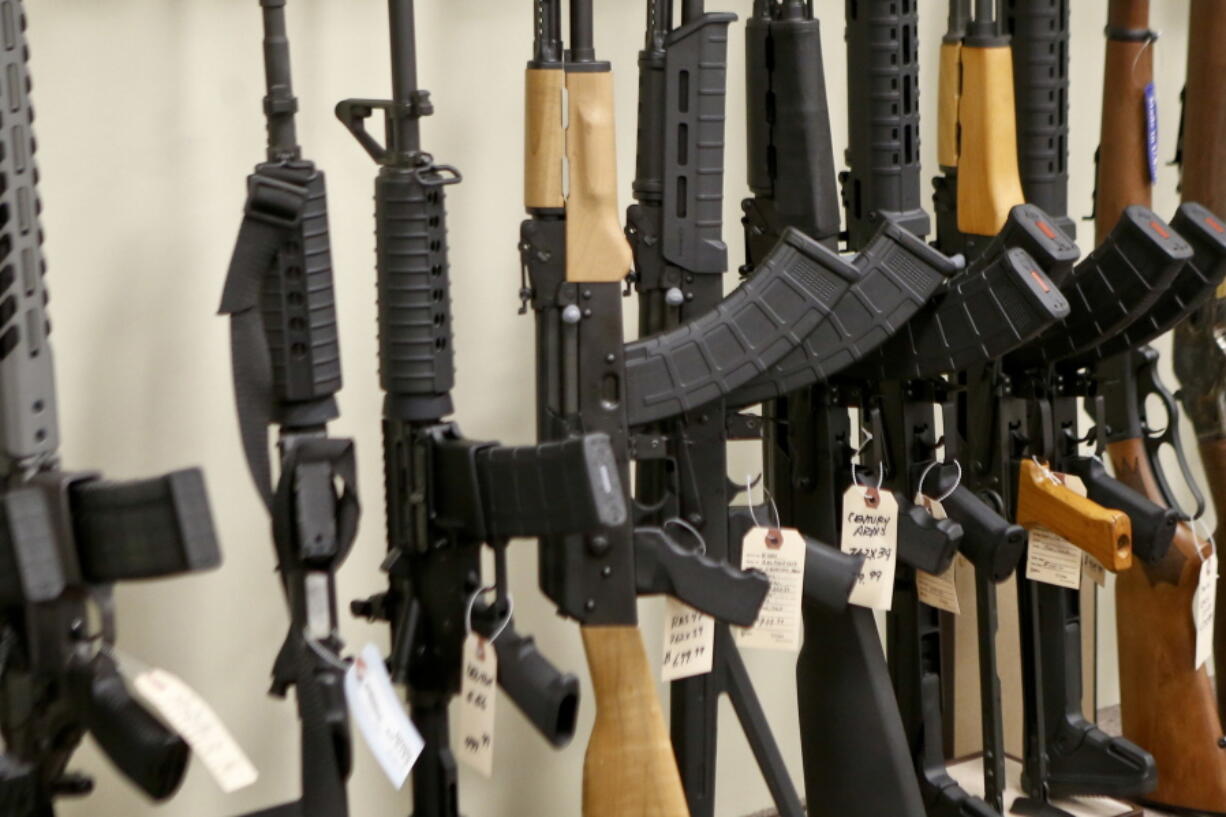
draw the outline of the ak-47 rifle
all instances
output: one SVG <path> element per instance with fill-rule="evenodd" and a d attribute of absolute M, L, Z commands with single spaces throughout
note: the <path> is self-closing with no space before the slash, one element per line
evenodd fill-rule
<path fill-rule="evenodd" d="M 389 575 L 390 590 L 350 605 L 356 614 L 388 621 L 392 628 L 391 678 L 407 686 L 411 716 L 426 745 L 413 770 L 413 813 L 418 817 L 459 817 L 455 762 L 449 746 L 448 704 L 460 689 L 463 644 L 469 621 L 479 636 L 494 637 L 499 685 L 549 742 L 561 746 L 573 736 L 578 700 L 577 679 L 554 669 L 510 623 L 505 548 L 511 537 L 549 535 L 602 529 L 626 520 L 626 506 L 608 436 L 597 433 L 543 445 L 512 448 L 466 439 L 446 417 L 453 410 L 450 393 L 454 380 L 444 188 L 461 180 L 459 172 L 421 150 L 420 119 L 434 112 L 428 92 L 417 87 L 413 0 L 389 0 L 393 85 L 392 100 L 353 99 L 338 104 L 337 115 L 381 168 L 375 183 L 380 362 L 381 383 L 385 391 L 383 431 L 389 555 L 383 564 Z M 480 550 L 484 543 L 495 549 L 495 601 L 481 602 Z M 385 113 L 388 139 L 381 144 L 364 126 L 376 109 Z"/>
<path fill-rule="evenodd" d="M 1153 753 L 1159 768 L 1158 786 L 1148 798 L 1159 805 L 1226 814 L 1226 753 L 1221 742 L 1222 724 L 1206 669 L 1195 667 L 1195 630 L 1189 613 L 1209 546 L 1196 535 L 1190 522 L 1182 522 L 1165 557 L 1121 575 L 1116 586 L 1123 733 Z M 1184 278 L 1200 275 L 1201 303 L 1209 299 L 1224 272 L 1220 253 L 1223 228 L 1218 216 L 1226 207 L 1221 167 L 1225 111 L 1211 72 L 1222 64 L 1221 42 L 1226 33 L 1226 15 L 1216 3 L 1192 2 L 1189 31 L 1188 72 L 1181 143 L 1183 207 L 1171 225 L 1190 242 L 1194 254 Z M 1146 139 L 1145 94 L 1152 91 L 1153 34 L 1148 27 L 1149 4 L 1144 0 L 1112 0 L 1109 13 L 1102 130 L 1095 207 L 1100 238 L 1110 229 L 1126 205 L 1149 202 L 1151 179 Z M 1110 362 L 1108 388 L 1108 448 L 1117 476 L 1158 503 L 1179 507 L 1156 454 L 1167 443 L 1183 455 L 1178 436 L 1178 404 L 1157 378 L 1157 352 L 1143 347 L 1117 356 Z M 1216 381 L 1225 370 L 1215 338 L 1218 302 L 1214 300 L 1176 330 L 1174 366 L 1183 386 L 1182 401 L 1196 428 L 1211 489 L 1218 489 Z M 1153 431 L 1144 409 L 1148 393 L 1161 396 L 1166 410 L 1165 433 Z M 1185 295 L 1183 306 L 1196 308 L 1195 296 Z M 1204 506 L 1198 495 L 1196 517 Z"/>
<path fill-rule="evenodd" d="M 117 768 L 152 799 L 171 796 L 183 779 L 189 757 L 186 743 L 131 694 L 110 649 L 116 640 L 113 585 L 119 581 L 167 577 L 215 567 L 220 560 L 202 475 L 196 468 L 133 482 L 105 482 L 97 473 L 62 471 L 58 457 L 59 435 L 52 352 L 49 343 L 37 182 L 24 10 L 20 0 L 0 0 L 0 65 L 6 78 L 6 125 L 0 133 L 0 238 L 5 261 L 0 273 L 0 379 L 3 490 L 0 497 L 0 727 L 5 749 L 0 761 L 0 811 L 13 817 L 52 817 L 55 797 L 87 795 L 94 784 L 89 777 L 65 769 L 86 732 L 90 733 Z"/>
<path fill-rule="evenodd" d="M 648 0 L 646 45 L 640 56 L 640 91 L 637 170 L 634 186 L 636 202 L 627 212 L 627 233 L 634 253 L 634 283 L 639 292 L 640 336 L 662 332 L 715 309 L 723 297 L 722 275 L 728 264 L 721 232 L 727 29 L 734 15 L 705 12 L 702 2 L 684 3 L 680 24 L 674 28 L 672 0 Z M 739 565 L 741 541 L 754 519 L 767 516 L 767 508 L 729 507 L 736 489 L 726 477 L 726 440 L 762 438 L 761 418 L 728 411 L 720 399 L 654 427 L 666 445 L 638 448 L 637 498 L 643 518 L 665 525 L 678 519 L 699 533 L 708 558 Z M 711 673 L 673 682 L 670 698 L 672 740 L 691 817 L 711 817 L 714 812 L 716 747 L 720 696 L 727 693 L 781 816 L 800 817 L 805 813 L 727 625 L 716 623 Z M 811 540 L 807 544 L 804 594 L 815 604 L 844 608 L 861 561 Z"/>
<path fill-rule="evenodd" d="M 248 464 L 257 488 L 271 516 L 278 568 L 290 613 L 291 626 L 274 665 L 271 694 L 283 698 L 291 685 L 295 688 L 301 735 L 301 798 L 258 814 L 263 817 L 344 817 L 348 812 L 345 784 L 351 769 L 352 747 L 343 688 L 342 643 L 338 635 L 335 575 L 354 543 L 359 515 L 353 440 L 328 438 L 327 423 L 339 416 L 335 396 L 342 384 L 324 174 L 303 157 L 296 135 L 297 98 L 293 94 L 284 0 L 262 0 L 266 83 L 267 157 L 249 177 L 244 217 L 229 270 L 220 311 L 231 317 L 231 350 L 239 423 Z M 278 424 L 280 465 L 275 488 L 268 456 L 268 426 Z"/>

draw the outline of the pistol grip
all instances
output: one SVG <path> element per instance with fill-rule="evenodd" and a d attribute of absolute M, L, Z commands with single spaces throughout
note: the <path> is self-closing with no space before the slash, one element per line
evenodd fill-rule
<path fill-rule="evenodd" d="M 1131 523 L 1125 512 L 1105 508 L 1093 501 L 1075 493 L 1061 483 L 1054 481 L 1043 468 L 1032 460 L 1022 460 L 1019 466 L 1016 511 L 1016 521 L 1027 529 L 1042 526 L 1063 537 L 1098 560 L 1108 571 L 1117 572 L 1128 569 L 1132 564 Z"/>
<path fill-rule="evenodd" d="M 1179 520 L 1178 512 L 1155 503 L 1137 490 L 1110 476 L 1102 462 L 1090 457 L 1071 457 L 1062 464 L 1063 470 L 1079 476 L 1086 486 L 1088 498 L 1104 506 L 1124 511 L 1131 521 L 1133 532 L 1133 552 L 1147 563 L 1154 564 L 1162 560 L 1170 548 Z"/>
<path fill-rule="evenodd" d="M 569 124 L 566 134 L 566 153 L 569 169 L 569 193 L 566 204 L 566 280 L 572 282 L 620 282 L 629 272 L 633 263 L 631 249 L 622 229 L 617 201 L 616 150 L 613 111 L 613 80 L 611 70 L 598 71 L 568 71 L 566 78 L 569 106 Z"/>
<path fill-rule="evenodd" d="M 898 524 L 898 559 L 911 567 L 933 574 L 943 573 L 952 562 L 960 547 L 963 536 L 962 526 L 956 520 L 935 518 L 925 508 L 913 504 L 900 494 L 896 494 L 900 512 Z"/>
<path fill-rule="evenodd" d="M 675 758 L 638 628 L 631 626 L 581 627 L 595 698 L 595 721 L 585 757 L 583 787 L 583 817 L 688 817 L 689 814 Z"/>
<path fill-rule="evenodd" d="M 1012 207 L 1024 202 L 1017 156 L 1012 57 L 1009 47 L 973 47 L 964 45 L 961 49 L 962 87 L 958 110 L 961 139 L 957 161 L 959 167 L 957 197 L 958 230 L 963 233 L 992 237 L 1002 229 Z"/>
<path fill-rule="evenodd" d="M 566 79 L 560 65 L 555 68 L 528 68 L 525 77 L 524 201 L 527 209 L 560 209 L 565 206 L 562 179 L 565 144 L 562 114 L 563 91 Z"/>

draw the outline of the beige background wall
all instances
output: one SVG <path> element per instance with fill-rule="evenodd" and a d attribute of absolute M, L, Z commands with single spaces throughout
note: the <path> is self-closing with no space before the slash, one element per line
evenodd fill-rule
<path fill-rule="evenodd" d="M 119 591 L 121 648 L 180 674 L 213 702 L 262 771 L 258 785 L 225 798 L 196 764 L 177 800 L 158 808 L 147 805 L 114 775 L 91 747 L 80 752 L 77 765 L 98 773 L 98 792 L 87 801 L 62 808 L 65 815 L 167 815 L 223 817 L 297 796 L 297 733 L 292 704 L 267 699 L 268 672 L 287 625 L 265 519 L 242 462 L 231 400 L 226 322 L 214 315 L 242 204 L 244 175 L 262 155 L 260 32 L 256 0 L 28 0 L 54 339 L 58 357 L 65 465 L 131 477 L 196 463 L 206 467 L 226 564 L 210 575 Z M 515 245 L 520 218 L 521 72 L 530 47 L 528 0 L 420 0 L 421 80 L 434 94 L 439 114 L 424 124 L 425 146 L 466 175 L 449 200 L 458 361 L 457 418 L 470 435 L 523 443 L 532 437 L 531 320 L 516 316 L 519 276 Z M 346 384 L 334 433 L 357 438 L 365 509 L 358 545 L 340 575 L 345 600 L 381 588 L 382 513 L 371 218 L 372 164 L 331 115 L 336 100 L 388 94 L 385 4 L 379 0 L 294 0 L 290 5 L 302 142 L 330 176 L 333 235 Z M 505 702 L 499 707 L 497 769 L 493 782 L 461 770 L 464 812 L 485 817 L 577 814 L 583 738 L 563 753 L 552 752 Z M 1075 217 L 1089 212 L 1098 124 L 1105 0 L 1079 0 L 1074 7 L 1070 206 Z M 628 203 L 634 146 L 635 56 L 641 40 L 642 2 L 599 0 L 598 51 L 616 65 L 622 204 Z M 518 618 L 558 664 L 584 674 L 575 626 L 558 619 L 535 590 L 533 544 L 521 544 L 513 566 Z M 1156 56 L 1163 161 L 1173 156 L 1186 27 L 1184 2 L 1155 3 L 1153 26 L 1163 32 Z M 736 218 L 744 185 L 743 38 L 740 25 L 732 29 L 727 221 L 733 269 L 742 253 Z M 754 652 L 748 658 L 791 768 L 800 775 L 790 658 Z M 720 763 L 721 815 L 744 814 L 769 802 L 737 729 L 726 728 Z M 835 140 L 840 156 L 846 133 L 842 3 L 819 1 Z M 934 173 L 935 58 L 946 4 L 924 0 L 921 23 L 925 177 Z M 408 813 L 408 794 L 394 792 L 361 747 L 351 788 L 354 815 L 385 817 Z M 384 628 L 346 620 L 343 636 L 352 647 L 387 641 Z M 1111 607 L 1103 609 L 1104 702 L 1113 700 Z M 1176 170 L 1162 166 L 1156 208 L 1169 216 L 1176 204 Z M 650 653 L 659 652 L 659 601 L 641 604 Z M 727 0 L 710 6 L 747 15 L 749 0 Z M 590 725 L 591 707 L 584 705 L 581 730 Z"/>

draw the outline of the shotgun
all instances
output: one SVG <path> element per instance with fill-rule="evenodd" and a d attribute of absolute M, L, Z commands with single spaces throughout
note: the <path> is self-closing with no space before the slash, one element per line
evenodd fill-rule
<path fill-rule="evenodd" d="M 604 529 L 628 518 L 610 438 L 598 432 L 534 446 L 508 447 L 466 439 L 446 416 L 452 412 L 453 362 L 445 190 L 462 179 L 458 171 L 421 150 L 420 119 L 434 112 L 430 96 L 417 83 L 413 0 L 389 0 L 393 88 L 392 100 L 352 99 L 339 103 L 336 115 L 381 168 L 375 182 L 380 378 L 385 393 L 383 422 L 389 590 L 350 604 L 354 614 L 390 623 L 393 638 L 389 663 L 392 680 L 407 686 L 411 716 L 426 745 L 413 770 L 413 812 L 420 817 L 459 817 L 455 759 L 449 746 L 448 703 L 460 691 L 463 647 L 469 625 L 479 636 L 492 640 L 498 659 L 498 684 L 544 738 L 555 746 L 565 745 L 573 735 L 578 702 L 578 679 L 555 669 L 511 623 L 505 550 L 512 536 L 546 536 Z M 494 601 L 482 601 L 481 545 L 494 549 Z M 381 144 L 365 127 L 376 109 L 386 116 L 387 141 Z"/>
<path fill-rule="evenodd" d="M 300 726 L 301 798 L 281 806 L 277 814 L 345 817 L 348 813 L 346 783 L 352 765 L 352 745 L 344 694 L 343 645 L 337 632 L 336 574 L 356 537 L 359 513 L 353 440 L 328 438 L 327 423 L 339 416 L 335 395 L 342 385 L 324 176 L 303 154 L 297 141 L 295 119 L 298 102 L 293 92 L 284 0 L 262 0 L 266 83 L 267 157 L 249 177 L 244 217 L 227 277 L 221 312 L 230 316 L 232 360 L 237 411 L 248 465 L 271 518 L 279 572 L 292 623 L 274 664 L 271 694 L 283 698 L 291 685 L 295 688 Z M 279 476 L 274 487 L 268 455 L 268 426 L 279 425 Z"/>
<path fill-rule="evenodd" d="M 1170 553 L 1159 563 L 1124 573 L 1116 584 L 1123 733 L 1153 753 L 1160 769 L 1158 786 L 1148 797 L 1154 803 L 1215 813 L 1226 813 L 1226 751 L 1221 747 L 1222 723 L 1207 670 L 1194 668 L 1195 638 L 1188 616 L 1206 549 L 1188 522 L 1180 523 Z M 1148 203 L 1150 191 L 1143 110 L 1145 88 L 1152 83 L 1153 36 L 1148 27 L 1149 2 L 1113 0 L 1110 6 L 1096 213 L 1100 234 L 1109 229 L 1126 203 Z M 1225 108 L 1212 84 L 1212 70 L 1221 65 L 1220 42 L 1226 34 L 1226 17 L 1215 3 L 1192 2 L 1189 30 L 1188 69 L 1181 143 L 1183 200 L 1207 207 L 1176 227 L 1197 249 L 1197 258 L 1189 266 L 1210 267 L 1194 225 L 1222 225 L 1217 217 L 1226 207 L 1220 161 Z M 1130 356 L 1118 355 L 1113 365 L 1127 409 L 1112 419 L 1109 452 L 1118 477 L 1160 503 L 1178 507 L 1157 460 L 1142 402 L 1146 391 L 1165 392 L 1156 376 L 1157 353 L 1144 348 Z M 1183 387 L 1182 402 L 1195 427 L 1211 492 L 1218 498 L 1216 380 L 1224 370 L 1214 337 L 1216 300 L 1212 300 L 1176 329 L 1174 367 Z M 1177 402 L 1165 403 L 1167 431 L 1178 428 Z M 1153 691 L 1162 688 L 1161 704 Z"/>
<path fill-rule="evenodd" d="M 0 274 L 0 379 L 3 489 L 0 493 L 0 732 L 5 747 L 0 765 L 0 807 L 13 817 L 52 817 L 56 798 L 89 794 L 92 778 L 66 769 L 85 734 L 89 733 L 124 776 L 150 798 L 161 801 L 173 795 L 183 779 L 188 761 L 188 745 L 130 691 L 112 651 L 116 638 L 114 584 L 121 581 L 169 577 L 216 567 L 220 559 L 202 473 L 194 468 L 138 481 L 105 481 L 98 473 L 63 471 L 58 455 L 59 435 L 52 352 L 49 342 L 41 226 L 24 10 L 20 0 L 0 1 L 0 60 L 9 91 L 6 126 L 0 134 L 0 208 L 5 214 L 0 230 L 9 263 Z"/>

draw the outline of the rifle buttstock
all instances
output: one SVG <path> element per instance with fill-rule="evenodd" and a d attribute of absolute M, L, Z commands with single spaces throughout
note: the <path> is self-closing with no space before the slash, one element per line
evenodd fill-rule
<path fill-rule="evenodd" d="M 562 111 L 563 89 L 566 77 L 560 65 L 556 68 L 528 68 L 525 77 L 524 204 L 527 209 L 560 209 L 564 207 L 562 176 L 565 150 L 565 136 L 562 126 Z"/>
<path fill-rule="evenodd" d="M 1018 163 L 1011 52 L 1007 46 L 978 47 L 962 46 L 960 51 L 962 85 L 958 108 L 960 135 L 957 163 L 959 167 L 957 196 L 958 230 L 963 233 L 992 237 L 1002 229 L 1012 207 L 1024 202 Z"/>
<path fill-rule="evenodd" d="M 1108 571 L 1117 572 L 1128 569 L 1132 565 L 1131 522 L 1125 512 L 1104 508 L 1091 500 L 1075 493 L 1064 485 L 1053 480 L 1042 466 L 1031 460 L 1024 460 L 1020 463 L 1018 480 L 1016 521 L 1028 529 L 1037 526 L 1042 526 L 1063 537 L 1098 560 Z"/>
<path fill-rule="evenodd" d="M 566 135 L 566 152 L 569 168 L 569 193 L 566 204 L 567 281 L 599 283 L 618 282 L 625 278 L 633 264 L 631 249 L 622 229 L 617 201 L 616 150 L 613 111 L 613 73 L 607 71 L 569 71 L 566 76 L 569 105 L 569 123 Z"/>
<path fill-rule="evenodd" d="M 689 813 L 675 759 L 639 630 L 633 626 L 598 627 L 585 625 L 581 630 L 595 694 L 596 718 L 584 761 L 583 817 L 688 817 Z"/>

